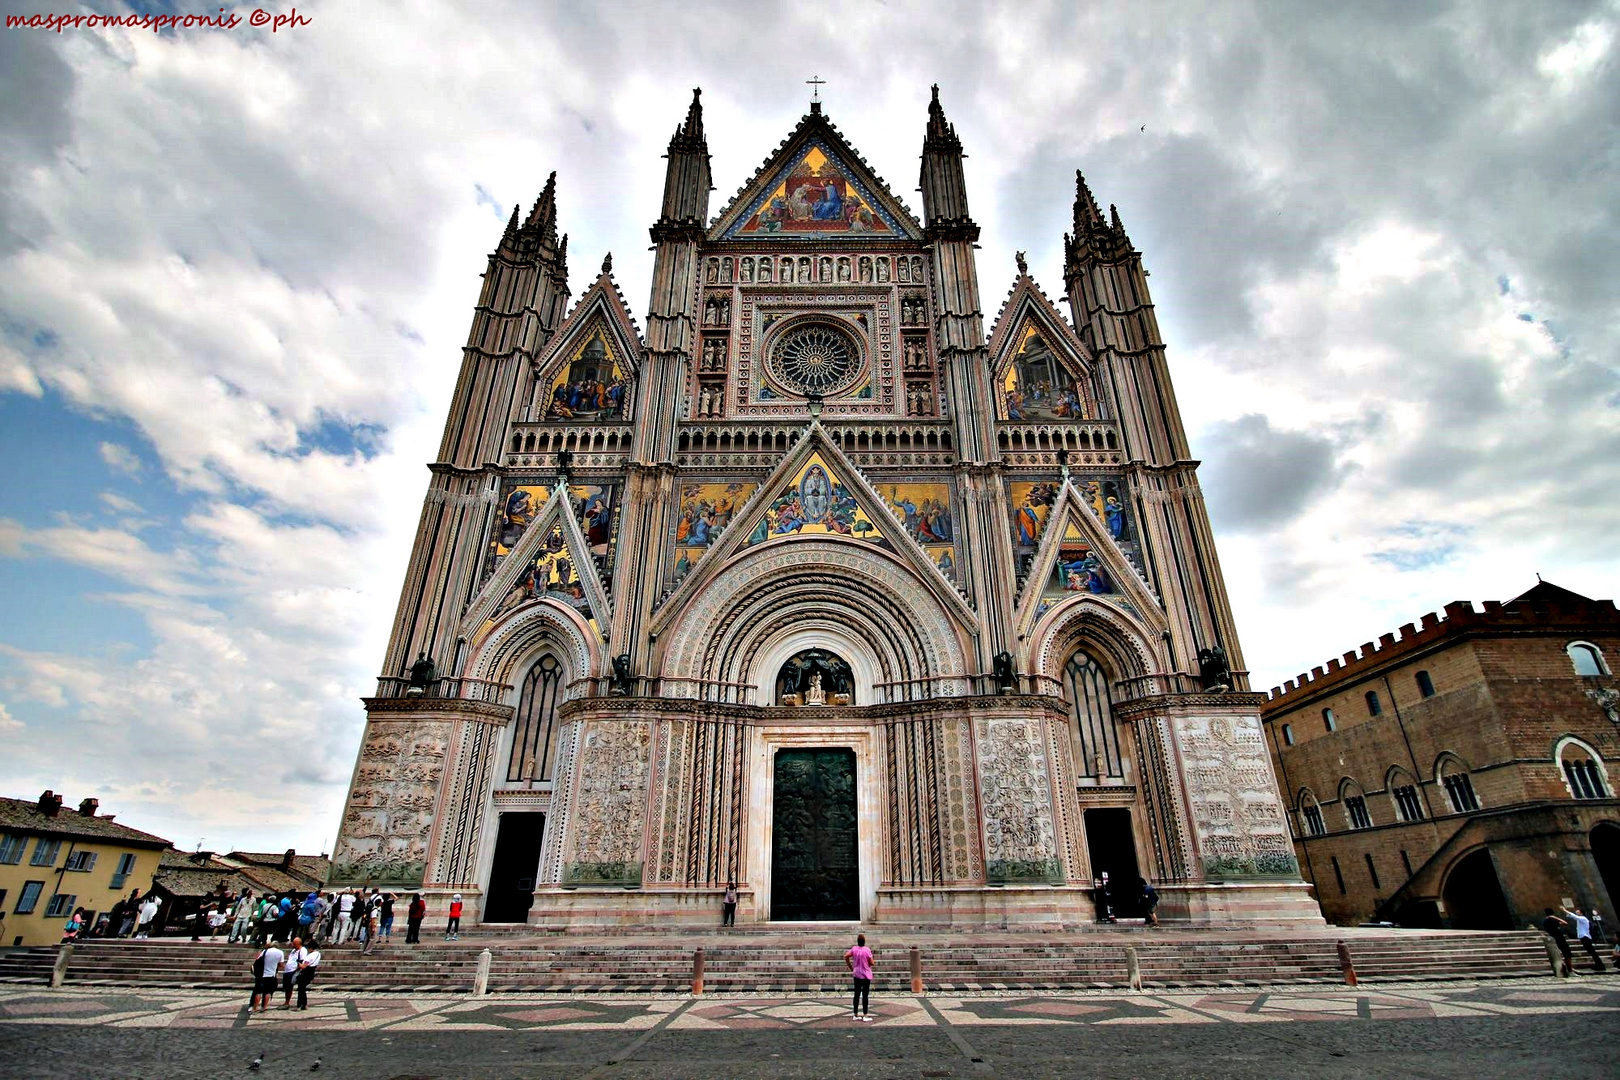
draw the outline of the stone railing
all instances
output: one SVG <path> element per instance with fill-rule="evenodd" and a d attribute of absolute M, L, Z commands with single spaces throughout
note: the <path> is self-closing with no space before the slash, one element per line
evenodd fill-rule
<path fill-rule="evenodd" d="M 506 466 L 516 468 L 556 468 L 556 452 L 566 449 L 574 453 L 573 468 L 621 468 L 630 453 L 633 439 L 633 426 L 626 424 L 572 424 L 524 422 L 511 425 L 506 444 Z"/>
<path fill-rule="evenodd" d="M 1120 680 L 1114 684 L 1115 705 L 1146 698 L 1173 695 L 1210 693 L 1223 691 L 1205 688 L 1199 676 L 1190 673 L 1175 672 L 1145 675 Z M 1242 692 L 1247 690 L 1247 671 L 1232 671 L 1228 673 L 1229 684 L 1227 689 Z"/>
<path fill-rule="evenodd" d="M 420 697 L 425 699 L 473 701 L 494 704 L 502 704 L 512 685 L 477 678 L 445 676 L 434 680 L 421 688 L 412 687 L 410 678 L 403 677 L 379 677 L 377 698 L 399 698 Z"/>
<path fill-rule="evenodd" d="M 1058 450 L 1068 450 L 1071 468 L 1118 465 L 1122 461 L 1116 429 L 1112 423 L 1098 421 L 1080 422 L 1004 422 L 997 425 L 998 445 L 1008 465 L 1056 465 Z"/>
<path fill-rule="evenodd" d="M 721 420 L 689 422 L 681 426 L 677 443 L 677 463 L 684 467 L 772 466 L 802 438 L 806 428 L 800 422 L 788 420 L 754 421 Z M 840 421 L 823 419 L 823 428 L 833 441 L 860 466 L 893 464 L 950 465 L 955 459 L 950 424 L 939 422 L 907 421 Z"/>

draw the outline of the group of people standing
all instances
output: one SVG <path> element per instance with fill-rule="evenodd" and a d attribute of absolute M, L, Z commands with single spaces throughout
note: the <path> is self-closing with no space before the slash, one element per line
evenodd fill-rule
<path fill-rule="evenodd" d="M 159 924 L 158 917 L 163 904 L 155 895 L 148 893 L 143 897 L 139 889 L 134 889 L 128 898 L 121 898 L 92 924 L 85 908 L 77 907 L 64 926 L 63 943 L 94 937 L 133 937 L 139 939 L 147 938 Z"/>
<path fill-rule="evenodd" d="M 228 917 L 232 924 L 227 938 L 228 942 L 247 941 L 260 946 L 275 942 L 289 943 L 297 937 L 309 942 L 324 941 L 335 947 L 354 940 L 367 954 L 379 944 L 391 940 L 400 896 L 375 888 L 323 893 L 312 890 L 301 898 L 294 891 L 255 898 L 251 889 L 244 888 L 235 899 L 225 898 L 206 911 L 211 940 Z M 419 943 L 420 927 L 428 908 L 420 893 L 412 895 L 406 907 L 408 945 Z M 459 907 L 459 894 L 451 907 Z"/>

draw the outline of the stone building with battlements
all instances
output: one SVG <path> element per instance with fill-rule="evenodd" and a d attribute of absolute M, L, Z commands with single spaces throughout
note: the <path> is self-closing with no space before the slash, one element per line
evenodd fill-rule
<path fill-rule="evenodd" d="M 1300 877 L 1227 598 L 1141 262 L 1116 212 L 1103 213 L 1077 173 L 1072 234 L 1065 239 L 1065 316 L 1021 265 L 987 326 L 959 138 L 934 92 L 922 130 L 921 215 L 914 214 L 837 131 L 818 103 L 716 215 L 699 95 L 670 139 L 644 331 L 613 281 L 610 258 L 579 299 L 571 299 L 552 177 L 527 217 L 516 212 L 489 259 L 414 548 L 334 852 L 333 880 L 464 895 L 471 921 L 557 926 L 702 924 L 718 920 L 721 891 L 737 882 L 741 923 L 847 921 L 938 927 L 1091 921 L 1094 883 L 1105 871 L 1126 914 L 1144 876 L 1159 886 L 1164 920 L 1318 922 L 1321 916 Z"/>
<path fill-rule="evenodd" d="M 1506 929 L 1537 922 L 1547 906 L 1596 907 L 1613 927 L 1620 898 L 1620 801 L 1615 798 L 1620 758 L 1620 685 L 1611 666 L 1620 655 L 1620 615 L 1612 601 L 1594 601 L 1544 581 L 1508 603 L 1455 603 L 1386 635 L 1273 690 L 1262 711 L 1300 862 L 1330 923 L 1351 924 L 1371 919 L 1428 927 Z"/>

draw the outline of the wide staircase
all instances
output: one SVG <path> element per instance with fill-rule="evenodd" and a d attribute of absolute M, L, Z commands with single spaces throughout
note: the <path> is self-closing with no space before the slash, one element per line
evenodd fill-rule
<path fill-rule="evenodd" d="M 1143 987 L 1156 988 L 1345 983 L 1337 944 L 1345 942 L 1358 979 L 1375 982 L 1526 977 L 1552 973 L 1540 933 L 1343 929 L 1311 934 L 1150 930 L 1076 934 L 873 934 L 877 957 L 875 990 L 901 993 L 910 989 L 909 950 L 917 946 L 927 992 L 999 989 L 1121 988 L 1129 985 L 1129 954 L 1134 951 Z M 490 992 L 686 992 L 692 988 L 695 949 L 703 949 L 705 993 L 771 992 L 806 993 L 842 990 L 849 979 L 841 956 L 853 938 L 849 932 L 809 931 L 798 933 L 744 931 L 725 935 L 595 939 L 503 936 L 408 946 L 396 942 L 362 956 L 352 944 L 325 950 L 319 986 L 329 991 L 400 992 L 469 992 L 482 950 L 491 950 Z M 141 941 L 90 941 L 74 946 L 64 977 L 68 986 L 133 986 L 246 989 L 253 948 L 172 938 Z M 47 983 L 58 948 L 15 949 L 0 956 L 0 983 Z"/>

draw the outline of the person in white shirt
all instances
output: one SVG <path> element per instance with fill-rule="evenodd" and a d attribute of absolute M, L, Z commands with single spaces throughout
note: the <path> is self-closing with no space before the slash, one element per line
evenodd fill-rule
<path fill-rule="evenodd" d="M 297 1009 L 301 1011 L 307 1009 L 307 995 L 308 987 L 315 977 L 321 962 L 321 954 L 318 948 L 313 945 L 306 949 L 298 970 L 295 983 L 297 989 L 298 999 Z"/>
<path fill-rule="evenodd" d="M 269 999 L 276 989 L 277 977 L 284 959 L 284 952 L 271 943 L 264 946 L 255 958 L 255 992 L 250 1001 L 250 1015 L 256 1007 L 261 1014 L 267 1011 Z"/>
<path fill-rule="evenodd" d="M 293 937 L 285 954 L 280 969 L 284 994 L 283 1009 L 290 1009 L 295 980 L 298 972 L 307 954 L 300 937 Z"/>
<path fill-rule="evenodd" d="M 338 906 L 339 914 L 336 934 L 332 943 L 339 946 L 348 939 L 352 924 L 355 901 L 355 895 L 351 890 L 342 894 L 338 899 Z"/>
<path fill-rule="evenodd" d="M 1563 908 L 1564 912 L 1573 919 L 1575 926 L 1575 934 L 1586 950 L 1594 963 L 1596 972 L 1601 973 L 1605 971 L 1604 965 L 1595 948 L 1592 935 L 1590 919 L 1578 909 Z"/>
<path fill-rule="evenodd" d="M 149 894 L 139 907 L 139 925 L 135 938 L 148 939 L 152 924 L 156 917 L 160 906 L 159 901 L 153 896 Z"/>

